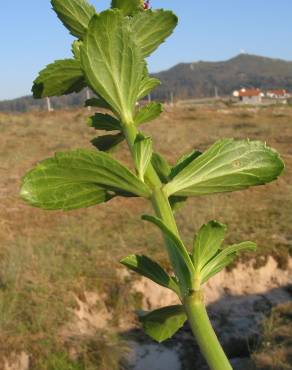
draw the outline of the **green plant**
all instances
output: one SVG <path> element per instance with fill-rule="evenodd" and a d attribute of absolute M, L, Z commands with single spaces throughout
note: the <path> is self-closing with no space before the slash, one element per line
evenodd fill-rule
<path fill-rule="evenodd" d="M 213 330 L 204 305 L 203 284 L 233 261 L 240 250 L 255 250 L 255 243 L 248 242 L 222 247 L 227 227 L 213 220 L 202 226 L 194 240 L 192 252 L 188 250 L 179 235 L 174 215 L 175 210 L 183 205 L 188 197 L 241 190 L 273 181 L 279 176 L 285 166 L 276 151 L 257 141 L 224 139 L 218 141 L 203 153 L 194 151 L 181 157 L 173 167 L 161 155 L 153 151 L 152 140 L 140 131 L 140 125 L 158 117 L 162 111 L 162 104 L 152 103 L 137 108 L 137 103 L 159 85 L 159 81 L 149 75 L 145 59 L 171 34 L 177 23 L 177 18 L 172 12 L 163 10 L 152 11 L 139 0 L 113 0 L 111 9 L 98 14 L 85 0 L 52 0 L 53 8 L 63 23 L 77 39 L 72 46 L 73 58 L 54 62 L 41 71 L 33 86 L 34 98 L 40 98 L 77 92 L 87 86 L 95 92 L 97 97 L 86 101 L 86 105 L 107 110 L 111 113 L 96 113 L 87 123 L 97 130 L 103 130 L 110 133 L 93 139 L 92 143 L 98 150 L 81 149 L 68 152 L 57 153 L 54 157 L 42 161 L 22 179 L 21 197 L 34 206 L 50 210 L 71 210 L 107 202 L 116 197 L 142 197 L 152 203 L 156 216 L 144 215 L 143 220 L 150 222 L 159 228 L 164 236 L 166 248 L 174 273 L 170 276 L 159 264 L 145 256 L 130 255 L 122 260 L 122 264 L 174 292 L 180 299 L 181 305 L 166 307 L 146 314 L 140 318 L 146 332 L 154 339 L 160 342 L 170 337 L 188 320 L 202 352 L 210 368 L 215 370 L 232 369 Z M 125 140 L 128 144 L 136 169 L 136 174 L 113 158 L 110 151 Z"/>

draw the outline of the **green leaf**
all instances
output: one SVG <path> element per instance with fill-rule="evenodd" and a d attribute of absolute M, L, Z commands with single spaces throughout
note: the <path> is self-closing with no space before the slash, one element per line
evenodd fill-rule
<path fill-rule="evenodd" d="M 188 198 L 186 197 L 171 196 L 170 198 L 169 196 L 169 202 L 172 209 L 174 213 L 181 209 L 185 204 Z"/>
<path fill-rule="evenodd" d="M 22 182 L 21 193 L 21 197 L 33 206 L 49 210 L 64 210 L 66 211 L 93 206 L 107 201 L 112 198 L 107 191 L 93 182 L 81 179 L 77 171 L 59 165 L 57 157 L 46 160 L 38 164 L 36 168 L 27 173 Z"/>
<path fill-rule="evenodd" d="M 173 168 L 171 169 L 170 178 L 171 179 L 172 179 L 188 165 L 194 160 L 202 154 L 201 152 L 193 150 L 191 153 L 183 155 L 177 162 Z"/>
<path fill-rule="evenodd" d="M 160 343 L 167 339 L 172 337 L 184 324 L 187 318 L 182 305 L 175 305 L 162 308 L 151 312 L 140 317 L 140 320 L 147 335 L 148 335 L 153 339 Z"/>
<path fill-rule="evenodd" d="M 139 100 L 151 93 L 151 91 L 161 84 L 161 83 L 158 79 L 150 77 L 147 75 L 146 77 L 145 75 L 140 84 L 138 97 L 137 100 Z"/>
<path fill-rule="evenodd" d="M 136 139 L 133 147 L 133 151 L 135 166 L 141 180 L 144 181 L 144 176 L 151 161 L 152 153 L 152 139 L 141 134 L 139 134 Z"/>
<path fill-rule="evenodd" d="M 131 16 L 137 12 L 142 11 L 143 11 L 143 5 L 144 1 L 142 0 L 112 0 L 111 5 L 112 8 L 116 8 L 121 10 L 125 16 Z"/>
<path fill-rule="evenodd" d="M 179 294 L 179 288 L 174 278 L 170 277 L 161 266 L 154 261 L 149 258 L 145 256 L 134 255 L 130 255 L 120 261 L 123 265 L 134 271 L 139 274 L 148 278 L 158 284 L 162 286 L 172 290 L 178 294 Z"/>
<path fill-rule="evenodd" d="M 209 279 L 223 269 L 233 261 L 239 251 L 244 250 L 255 250 L 256 246 L 253 242 L 245 242 L 226 247 L 222 249 L 221 245 L 222 245 L 226 231 L 226 226 L 215 221 L 210 221 L 210 222 L 202 226 L 198 233 L 197 237 L 194 240 L 193 252 L 191 256 L 195 270 L 194 281 L 194 289 L 198 289 L 200 285 L 205 283 Z"/>
<path fill-rule="evenodd" d="M 87 122 L 89 126 L 94 128 L 98 130 L 114 131 L 118 130 L 119 131 L 121 130 L 121 126 L 119 121 L 110 115 L 101 113 L 97 113 L 91 117 L 88 118 Z"/>
<path fill-rule="evenodd" d="M 142 49 L 143 57 L 149 56 L 152 52 L 156 50 L 160 44 L 164 42 L 166 38 L 170 36 L 177 24 L 178 20 L 175 14 L 170 11 L 160 10 L 150 10 L 141 12 L 134 15 L 134 17 L 130 19 L 131 27 L 134 31 L 137 42 Z"/>
<path fill-rule="evenodd" d="M 162 112 L 163 111 L 162 104 L 153 102 L 149 104 L 142 107 L 136 114 L 135 119 L 135 123 L 137 126 L 144 123 L 151 121 L 157 118 Z"/>
<path fill-rule="evenodd" d="M 73 151 L 57 153 L 55 157 L 44 161 L 39 164 L 24 177 L 22 182 L 21 195 L 24 200 L 37 207 L 43 208 L 60 209 L 64 207 L 62 201 L 63 198 L 69 200 L 65 207 L 70 210 L 70 193 L 67 194 L 69 184 L 73 184 L 72 197 L 75 198 L 75 187 L 80 193 L 85 186 L 85 196 L 91 190 L 90 196 L 94 188 L 99 189 L 101 187 L 107 190 L 115 192 L 123 191 L 144 197 L 150 197 L 150 189 L 125 167 L 105 153 L 82 149 Z M 87 204 L 87 198 L 80 200 L 80 204 Z M 74 209 L 76 207 L 73 202 Z"/>
<path fill-rule="evenodd" d="M 183 155 L 184 156 L 180 157 L 174 167 L 171 168 L 171 171 L 169 175 L 168 182 L 172 179 L 180 172 L 190 163 L 200 155 L 202 154 L 201 152 L 193 150 L 191 153 Z M 180 209 L 185 205 L 188 198 L 186 197 L 182 197 L 173 195 L 169 197 L 169 201 L 173 212 L 176 212 Z"/>
<path fill-rule="evenodd" d="M 114 109 L 125 122 L 133 121 L 133 117 L 135 106 L 139 93 L 145 65 L 143 59 L 140 49 L 135 43 L 133 34 L 128 25 L 128 21 L 119 10 L 108 10 L 99 15 L 95 15 L 91 21 L 81 49 L 81 64 L 88 81 L 93 90 Z"/>
<path fill-rule="evenodd" d="M 142 80 L 141 80 L 139 89 L 138 100 L 142 99 L 146 96 L 150 94 L 152 90 L 161 84 L 161 83 L 158 79 L 151 77 L 150 77 L 146 60 L 144 60 L 144 64 Z"/>
<path fill-rule="evenodd" d="M 193 196 L 224 192 L 228 192 L 245 189 L 251 186 L 261 185 L 273 181 L 280 175 L 284 168 L 284 164 L 278 153 L 261 142 L 245 140 L 236 141 L 231 139 L 224 139 L 217 142 L 203 154 L 197 158 L 188 165 L 169 183 L 165 186 L 165 190 L 168 195 Z"/>
<path fill-rule="evenodd" d="M 161 230 L 165 237 L 167 244 L 167 248 L 170 260 L 176 275 L 178 279 L 182 294 L 184 297 L 192 288 L 192 280 L 194 269 L 192 262 L 188 253 L 185 247 L 182 242 L 165 224 L 162 220 L 156 217 L 151 216 L 147 215 L 143 215 L 142 219 L 150 222 L 156 225 Z"/>
<path fill-rule="evenodd" d="M 110 109 L 111 111 L 111 108 L 109 104 L 107 102 L 100 98 L 90 98 L 92 99 L 87 99 L 85 102 L 85 106 L 88 107 L 95 107 L 105 109 Z"/>
<path fill-rule="evenodd" d="M 220 248 L 223 242 L 226 231 L 226 225 L 221 224 L 216 221 L 210 221 L 210 222 L 202 226 L 194 240 L 193 250 L 192 255 L 192 259 L 195 267 L 197 271 L 200 271 L 209 260 L 214 257 Z"/>
<path fill-rule="evenodd" d="M 78 40 L 76 40 L 72 43 L 72 47 L 71 50 L 73 55 L 75 59 L 80 60 L 80 46 L 82 45 L 82 41 Z"/>
<path fill-rule="evenodd" d="M 236 256 L 240 251 L 247 250 L 252 250 L 252 251 L 256 250 L 256 244 L 250 241 L 246 241 L 241 243 L 232 245 L 220 250 L 220 252 L 212 259 L 205 265 L 201 272 L 202 278 L 203 283 L 216 274 L 233 261 Z"/>
<path fill-rule="evenodd" d="M 207 282 L 210 278 L 214 276 L 221 271 L 226 267 L 231 264 L 234 260 L 236 256 L 235 254 L 231 255 L 230 255 L 224 259 L 216 265 L 211 269 L 208 269 L 208 265 L 201 275 L 201 284 L 203 284 Z"/>
<path fill-rule="evenodd" d="M 118 133 L 120 134 L 112 135 L 106 135 L 95 138 L 92 140 L 91 141 L 92 145 L 96 147 L 98 150 L 108 152 L 106 151 L 111 151 L 119 145 L 125 138 L 123 133 Z"/>
<path fill-rule="evenodd" d="M 78 38 L 82 39 L 86 32 L 90 21 L 94 14 L 96 14 L 95 8 L 91 5 L 85 0 L 51 0 L 51 4 L 57 15 L 64 25 L 70 32 L 74 36 Z"/>
<path fill-rule="evenodd" d="M 222 249 L 218 255 L 211 261 L 213 263 L 212 264 L 216 262 L 216 263 L 220 261 L 226 257 L 235 253 L 236 254 L 241 251 L 244 250 L 252 250 L 252 251 L 256 250 L 256 244 L 252 242 L 248 241 L 246 241 L 241 243 L 228 246 Z"/>
<path fill-rule="evenodd" d="M 172 177 L 173 177 L 179 172 L 188 164 L 201 153 L 194 151 L 192 153 L 182 156 L 177 162 L 173 169 L 161 155 L 157 153 L 153 153 L 152 160 L 152 164 L 160 179 L 162 183 L 168 183 Z M 174 213 L 183 207 L 187 200 L 187 197 L 173 196 L 169 196 L 169 202 Z"/>
<path fill-rule="evenodd" d="M 152 155 L 151 163 L 158 175 L 160 179 L 163 183 L 167 183 L 169 181 L 169 177 L 171 170 L 171 168 L 168 163 L 163 156 L 159 154 L 154 152 Z"/>
<path fill-rule="evenodd" d="M 59 60 L 49 65 L 39 73 L 39 75 L 34 82 L 32 89 L 33 94 L 34 98 L 41 98 L 55 96 L 59 96 L 81 91 L 86 85 L 82 71 L 78 60 L 70 59 L 66 59 L 64 60 Z"/>

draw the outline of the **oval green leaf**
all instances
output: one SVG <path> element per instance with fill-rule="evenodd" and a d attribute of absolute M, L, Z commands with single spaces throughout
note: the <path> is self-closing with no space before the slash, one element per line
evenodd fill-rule
<path fill-rule="evenodd" d="M 165 41 L 165 39 L 171 35 L 178 22 L 178 19 L 176 15 L 170 11 L 160 9 L 154 11 L 150 10 L 143 12 L 138 13 L 134 15 L 134 17 L 130 19 L 131 27 L 134 31 L 135 36 L 138 44 L 142 49 L 143 57 L 147 57 L 148 56 L 159 47 L 159 45 Z"/>
<path fill-rule="evenodd" d="M 116 8 L 121 10 L 125 16 L 131 16 L 136 13 L 140 11 L 143 11 L 143 8 L 144 0 L 112 0 L 111 5 L 112 8 Z"/>
<path fill-rule="evenodd" d="M 112 135 L 105 135 L 97 137 L 92 140 L 91 141 L 92 145 L 98 149 L 98 150 L 106 152 L 111 151 L 116 148 L 119 144 L 123 142 L 125 138 L 123 133 L 118 133 L 120 134 Z"/>
<path fill-rule="evenodd" d="M 151 161 L 152 153 L 152 139 L 141 134 L 139 134 L 136 139 L 133 148 L 133 155 L 136 168 L 138 174 L 140 179 L 144 182 L 144 176 Z"/>
<path fill-rule="evenodd" d="M 138 98 L 141 83 L 145 66 L 140 48 L 135 43 L 133 33 L 128 25 L 128 21 L 118 9 L 106 11 L 94 16 L 91 21 L 81 49 L 81 65 L 88 81 L 93 90 L 114 109 L 125 122 L 132 122 L 134 113 L 135 104 Z"/>
<path fill-rule="evenodd" d="M 139 319 L 143 326 L 145 333 L 151 337 L 151 338 L 160 343 L 172 337 L 184 324 L 187 318 L 182 305 L 174 305 L 155 310 L 149 313 L 140 316 Z"/>
<path fill-rule="evenodd" d="M 202 283 L 204 283 L 213 276 L 219 272 L 225 267 L 232 262 L 239 252 L 246 250 L 255 251 L 256 249 L 256 244 L 250 241 L 246 241 L 241 243 L 228 246 L 220 250 L 221 251 L 215 255 L 204 267 L 201 272 L 202 279 Z"/>
<path fill-rule="evenodd" d="M 174 278 L 170 277 L 164 269 L 157 263 L 151 259 L 145 256 L 134 255 L 130 255 L 120 261 L 123 265 L 143 276 L 144 276 L 158 284 L 164 287 L 172 290 L 179 295 L 179 288 Z"/>
<path fill-rule="evenodd" d="M 116 130 L 121 131 L 121 126 L 119 121 L 110 115 L 101 113 L 96 113 L 96 114 L 88 118 L 88 122 L 87 120 L 89 126 L 94 128 L 97 130 L 116 131 Z"/>
<path fill-rule="evenodd" d="M 36 207 L 48 210 L 63 210 L 67 211 L 75 209 L 84 208 L 106 202 L 112 198 L 106 190 L 93 182 L 85 179 L 80 179 L 78 171 L 72 171 L 72 168 L 67 168 L 60 166 L 55 158 L 51 158 L 41 162 L 32 170 L 26 174 L 22 181 L 21 193 L 21 197 L 30 204 Z"/>
<path fill-rule="evenodd" d="M 221 224 L 216 221 L 211 221 L 201 227 L 197 235 L 194 240 L 193 250 L 192 255 L 192 259 L 196 270 L 199 272 L 209 260 L 215 256 L 223 243 L 227 227 L 225 225 Z"/>
<path fill-rule="evenodd" d="M 96 196 L 98 200 L 107 199 L 107 193 L 104 191 L 121 192 L 125 192 L 144 197 L 150 197 L 150 189 L 125 167 L 105 153 L 89 150 L 81 149 L 69 152 L 57 153 L 54 158 L 47 159 L 40 163 L 33 169 L 25 175 L 22 181 L 21 194 L 22 198 L 34 206 L 47 209 L 62 209 L 81 208 L 74 205 L 75 199 L 79 197 L 79 193 L 84 193 L 84 198 L 80 200 L 80 204 L 91 205 L 94 199 L 90 200 L 86 198 L 88 193 L 90 197 Z M 66 199 L 66 206 L 62 203 Z M 70 204 L 70 199 L 73 199 L 72 204 Z"/>
<path fill-rule="evenodd" d="M 157 118 L 162 112 L 163 111 L 162 104 L 154 102 L 151 103 L 144 106 L 136 113 L 135 118 L 135 123 L 137 126 L 144 123 L 151 121 Z"/>
<path fill-rule="evenodd" d="M 58 17 L 73 36 L 82 39 L 87 30 L 89 22 L 94 14 L 96 14 L 95 8 L 91 5 L 85 0 L 51 0 L 52 6 Z"/>
<path fill-rule="evenodd" d="M 39 73 L 39 75 L 34 82 L 32 89 L 34 99 L 35 98 L 42 98 L 46 97 L 59 96 L 81 91 L 86 85 L 84 76 L 80 65 L 80 61 L 73 59 L 67 59 L 63 60 L 59 60 L 49 65 Z"/>
<path fill-rule="evenodd" d="M 245 189 L 251 186 L 263 185 L 274 180 L 280 175 L 284 168 L 284 164 L 277 152 L 270 148 L 264 143 L 257 141 L 224 139 L 217 142 L 208 150 L 193 161 L 177 174 L 171 182 L 165 186 L 165 192 L 169 195 L 175 194 L 181 196 L 196 196 L 214 193 L 229 192 Z"/>

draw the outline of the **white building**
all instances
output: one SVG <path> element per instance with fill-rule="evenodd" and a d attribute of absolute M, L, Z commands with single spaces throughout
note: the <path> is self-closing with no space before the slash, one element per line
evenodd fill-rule
<path fill-rule="evenodd" d="M 269 98 L 276 99 L 286 99 L 290 97 L 290 94 L 286 91 L 288 90 L 282 89 L 269 89 L 271 90 L 267 90 L 266 96 Z"/>
<path fill-rule="evenodd" d="M 233 92 L 233 96 L 239 98 L 239 101 L 243 103 L 244 104 L 251 104 L 253 105 L 260 104 L 264 95 L 260 89 L 247 89 L 243 88 L 239 90 Z"/>

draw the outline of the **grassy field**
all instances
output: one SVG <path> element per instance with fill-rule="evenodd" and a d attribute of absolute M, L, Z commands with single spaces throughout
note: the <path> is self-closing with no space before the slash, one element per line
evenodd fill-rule
<path fill-rule="evenodd" d="M 12 350 L 25 350 L 32 354 L 32 370 L 90 369 L 115 370 L 123 351 L 119 337 L 100 332 L 90 338 L 78 338 L 77 347 L 83 345 L 79 361 L 72 362 L 68 356 L 68 342 L 58 334 L 64 323 L 69 320 L 76 302 L 74 295 L 81 296 L 86 291 L 109 292 L 109 304 L 121 317 L 137 305 L 137 299 L 128 296 L 124 287 L 119 285 L 117 275 L 118 260 L 130 253 L 146 253 L 159 259 L 163 264 L 167 265 L 161 237 L 154 228 L 140 221 L 140 214 L 152 212 L 149 205 L 141 199 L 116 199 L 104 205 L 68 213 L 58 212 L 47 212 L 32 208 L 22 202 L 18 196 L 21 176 L 38 161 L 51 156 L 54 152 L 83 147 L 91 147 L 90 140 L 97 134 L 85 124 L 85 119 L 91 113 L 86 110 L 77 110 L 48 113 L 0 114 L 0 174 L 0 223 L 0 358 Z M 288 107 L 245 108 L 207 107 L 168 107 L 160 119 L 142 129 L 153 136 L 156 150 L 162 153 L 172 164 L 181 155 L 194 149 L 204 150 L 216 140 L 223 137 L 247 138 L 265 141 L 280 152 L 286 163 L 286 173 L 275 183 L 242 192 L 190 199 L 185 207 L 177 213 L 177 218 L 184 240 L 190 244 L 194 233 L 203 223 L 211 219 L 216 219 L 228 225 L 228 242 L 236 242 L 248 239 L 257 242 L 258 248 L 255 267 L 264 264 L 268 255 L 274 255 L 282 269 L 286 267 L 292 244 L 292 109 Z M 124 145 L 115 155 L 130 165 L 127 149 Z M 241 258 L 251 258 L 250 254 Z"/>
<path fill-rule="evenodd" d="M 261 370 L 271 370 L 276 369 L 290 370 L 292 366 L 292 341 L 291 337 L 292 325 L 291 318 L 292 320 L 292 302 L 277 306 L 271 313 L 269 316 L 264 322 L 262 339 L 259 347 L 252 356 L 257 369 Z"/>

